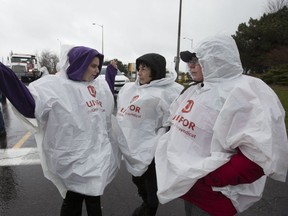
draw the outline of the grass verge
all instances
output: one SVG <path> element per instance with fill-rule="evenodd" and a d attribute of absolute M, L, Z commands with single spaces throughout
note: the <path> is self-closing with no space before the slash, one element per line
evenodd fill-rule
<path fill-rule="evenodd" d="M 285 120 L 286 127 L 286 131 L 288 131 L 288 86 L 272 85 L 269 86 L 275 91 L 275 92 L 279 98 L 286 113 Z"/>

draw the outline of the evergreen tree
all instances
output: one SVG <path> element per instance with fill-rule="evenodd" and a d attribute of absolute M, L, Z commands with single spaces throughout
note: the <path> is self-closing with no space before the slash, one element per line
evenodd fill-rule
<path fill-rule="evenodd" d="M 241 58 L 242 63 L 245 70 L 252 70 L 256 72 L 263 72 L 267 69 L 273 66 L 279 66 L 283 64 L 287 64 L 288 60 L 288 9 L 285 5 L 283 8 L 274 13 L 265 13 L 259 20 L 250 18 L 248 24 L 242 23 L 239 25 L 235 35 L 232 35 L 234 38 L 238 46 Z"/>

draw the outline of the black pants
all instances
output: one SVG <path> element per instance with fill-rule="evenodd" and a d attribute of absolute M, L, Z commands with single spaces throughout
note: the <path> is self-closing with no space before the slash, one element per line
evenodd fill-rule
<path fill-rule="evenodd" d="M 149 166 L 147 170 L 142 176 L 138 177 L 132 176 L 132 180 L 135 185 L 137 186 L 139 195 L 143 200 L 143 202 L 148 206 L 150 213 L 151 211 L 150 215 L 155 215 L 158 207 L 159 203 L 157 195 L 157 184 L 156 175 L 155 164 L 154 159 Z"/>
<path fill-rule="evenodd" d="M 64 200 L 63 201 L 61 209 L 61 216 L 81 216 L 82 212 L 82 208 L 83 202 L 85 199 L 86 208 L 88 215 L 89 216 L 102 216 L 100 197 L 101 196 L 89 196 L 70 191 L 68 191 Z"/>

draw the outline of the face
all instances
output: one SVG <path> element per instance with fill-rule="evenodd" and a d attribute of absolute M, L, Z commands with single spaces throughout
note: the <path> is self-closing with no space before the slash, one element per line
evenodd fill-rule
<path fill-rule="evenodd" d="M 82 79 L 84 81 L 90 81 L 94 80 L 96 76 L 99 72 L 99 67 L 98 69 L 100 62 L 100 61 L 98 57 L 95 57 L 91 62 L 85 72 Z"/>
<path fill-rule="evenodd" d="M 141 64 L 140 65 L 138 69 L 138 73 L 139 81 L 141 85 L 150 83 L 151 79 L 152 81 L 151 73 L 151 69 L 145 65 Z"/>
<path fill-rule="evenodd" d="M 192 60 L 191 60 L 187 63 L 191 74 L 194 81 L 203 81 L 203 75 L 202 70 L 197 58 L 192 58 Z"/>

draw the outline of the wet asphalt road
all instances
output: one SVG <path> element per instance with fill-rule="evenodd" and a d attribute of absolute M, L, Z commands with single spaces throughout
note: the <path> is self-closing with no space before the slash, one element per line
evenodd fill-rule
<path fill-rule="evenodd" d="M 55 216 L 59 215 L 62 199 L 60 195 L 52 183 L 44 178 L 40 165 L 25 165 L 21 166 L 0 166 L 0 216 Z M 103 216 L 130 216 L 135 208 L 140 205 L 141 201 L 137 194 L 135 186 L 131 183 L 131 176 L 127 172 L 123 165 L 117 176 L 113 181 L 106 189 L 104 194 L 101 199 L 102 203 Z M 246 216 L 281 216 L 288 215 L 288 183 L 283 183 L 268 179 L 262 200 L 257 203 L 245 212 L 237 215 Z M 6 107 L 3 107 L 8 139 L 0 141 L 1 148 L 13 148 L 16 144 L 19 148 L 36 147 L 34 137 L 27 135 L 27 130 L 21 122 L 16 118 L 11 109 L 9 102 Z M 160 205 L 157 216 L 184 216 L 184 208 L 182 199 L 177 199 L 164 205 Z M 85 206 L 83 206 L 83 216 L 87 215 L 85 211 Z M 23 144 L 19 141 L 23 141 L 23 137 L 25 137 Z"/>

